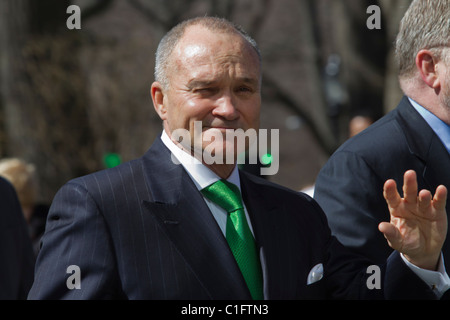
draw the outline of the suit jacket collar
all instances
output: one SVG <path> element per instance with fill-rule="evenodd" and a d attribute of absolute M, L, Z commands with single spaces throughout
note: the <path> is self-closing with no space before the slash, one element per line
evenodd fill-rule
<path fill-rule="evenodd" d="M 424 163 L 424 169 L 422 173 L 416 173 L 421 174 L 430 187 L 435 186 L 439 184 L 443 184 L 450 188 L 450 155 L 439 138 L 428 124 L 410 103 L 405 95 L 397 108 L 399 122 L 402 127 L 407 143 L 410 152 L 418 158 Z M 429 191 L 434 192 L 434 190 Z"/>
<path fill-rule="evenodd" d="M 405 95 L 397 108 L 398 116 L 397 118 L 407 141 L 409 151 L 423 163 L 423 171 L 416 174 L 422 177 L 425 183 L 425 188 L 434 193 L 438 185 L 442 184 L 450 189 L 450 156 L 443 143 L 428 124 L 410 103 Z M 446 262 L 449 258 L 448 252 L 450 252 L 450 239 L 448 236 L 443 249 Z M 448 197 L 446 205 L 447 214 L 450 207 L 450 197 Z"/>
<path fill-rule="evenodd" d="M 404 96 L 397 108 L 399 117 L 398 118 L 401 125 L 404 129 L 403 131 L 405 135 L 410 152 L 418 157 L 423 161 L 427 160 L 429 153 L 429 147 L 430 143 L 436 136 L 431 128 L 418 112 L 413 107 L 406 96 Z"/>
<path fill-rule="evenodd" d="M 172 162 L 170 156 L 170 152 L 160 139 L 158 138 L 143 158 L 143 164 L 150 196 L 149 201 L 144 201 L 144 205 L 170 239 L 174 245 L 209 293 L 212 299 L 251 299 L 250 293 L 224 236 L 207 206 L 202 196 L 183 167 Z"/>
<path fill-rule="evenodd" d="M 251 299 L 250 293 L 225 238 L 200 193 L 182 166 L 173 164 L 170 158 L 170 152 L 158 138 L 143 158 L 144 168 L 150 197 L 149 201 L 144 201 L 144 205 L 165 232 L 180 253 L 204 285 L 205 289 L 209 292 L 212 299 Z M 307 252 L 307 248 L 296 248 L 294 252 L 287 252 L 279 248 L 286 248 L 286 244 L 290 242 L 289 233 L 284 229 L 287 225 L 280 225 L 278 217 L 286 209 L 283 204 L 278 204 L 269 196 L 270 192 L 264 185 L 264 181 L 253 177 L 246 173 L 240 171 L 240 180 L 243 199 L 248 210 L 256 240 L 262 259 L 265 298 L 274 299 L 292 299 L 297 293 L 298 276 L 302 272 L 284 272 L 279 268 L 292 264 L 289 260 L 298 256 L 301 251 Z"/>

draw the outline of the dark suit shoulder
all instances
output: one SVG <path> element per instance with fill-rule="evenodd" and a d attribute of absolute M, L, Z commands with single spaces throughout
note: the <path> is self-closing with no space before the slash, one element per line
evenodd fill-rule
<path fill-rule="evenodd" d="M 322 209 L 316 201 L 311 197 L 303 192 L 297 191 L 251 174 L 241 171 L 241 186 L 244 185 L 245 187 L 253 189 L 252 194 L 257 193 L 269 207 L 273 203 L 281 204 L 286 208 L 285 212 L 289 212 L 297 216 L 312 215 L 321 219 L 321 223 L 325 223 L 323 219 L 325 217 Z M 249 193 L 249 190 L 243 190 L 244 193 Z"/>
<path fill-rule="evenodd" d="M 14 197 L 15 195 L 15 191 L 13 186 L 9 181 L 4 178 L 0 176 L 0 194 L 7 196 L 8 196 L 8 198 L 12 196 Z"/>
<path fill-rule="evenodd" d="M 12 184 L 7 180 L 1 177 L 0 178 L 0 199 L 1 197 L 0 206 L 0 227 L 9 227 L 15 225 L 22 224 L 23 216 L 18 198 L 15 190 Z"/>
<path fill-rule="evenodd" d="M 106 188 L 112 189 L 126 185 L 132 185 L 135 179 L 142 177 L 142 168 L 141 157 L 121 164 L 115 167 L 101 170 L 82 176 L 70 180 L 66 183 L 79 185 L 92 192 L 96 190 L 103 190 Z"/>
<path fill-rule="evenodd" d="M 396 157 L 404 153 L 416 153 L 423 154 L 427 152 L 422 148 L 426 149 L 434 135 L 433 131 L 426 122 L 414 108 L 405 95 L 396 108 L 384 116 L 359 134 L 349 139 L 338 148 L 335 152 L 350 152 L 357 153 L 362 156 L 368 155 L 370 158 L 387 157 L 386 151 L 389 150 L 389 155 Z"/>
<path fill-rule="evenodd" d="M 409 102 L 405 96 L 396 108 L 359 134 L 351 138 L 342 144 L 330 158 L 324 167 L 321 171 L 334 171 L 340 168 L 348 168 L 348 170 L 354 170 L 360 173 L 362 171 L 366 172 L 368 167 L 373 174 L 379 175 L 379 179 L 383 180 L 387 178 L 402 178 L 404 172 L 409 169 L 419 170 L 423 170 L 423 163 L 419 160 L 427 157 L 427 150 L 434 136 L 433 132 L 426 122 Z M 320 181 L 322 174 L 319 174 L 318 180 Z"/>
<path fill-rule="evenodd" d="M 368 154 L 373 155 L 375 150 L 383 150 L 399 144 L 399 142 L 404 142 L 404 139 L 401 127 L 398 120 L 398 110 L 395 109 L 360 133 L 344 142 L 335 152 L 355 152 L 363 155 Z"/>
<path fill-rule="evenodd" d="M 35 262 L 31 239 L 29 235 L 26 222 L 15 190 L 12 184 L 7 180 L 0 177 L 0 229 L 2 242 L 0 245 L 0 281 L 1 285 L 0 296 L 0 300 L 21 299 L 25 299 L 33 281 L 34 263 Z"/>
<path fill-rule="evenodd" d="M 254 184 L 258 186 L 258 188 L 263 188 L 266 192 L 279 194 L 279 193 L 296 197 L 299 196 L 306 200 L 310 200 L 312 198 L 305 194 L 295 190 L 289 188 L 268 180 L 246 172 L 244 171 L 240 171 L 240 176 Z"/>

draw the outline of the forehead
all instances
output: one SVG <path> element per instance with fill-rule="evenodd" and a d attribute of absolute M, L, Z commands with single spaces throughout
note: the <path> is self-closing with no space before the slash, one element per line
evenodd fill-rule
<path fill-rule="evenodd" d="M 195 26 L 188 27 L 173 52 L 172 61 L 177 71 L 189 71 L 194 72 L 209 69 L 228 68 L 233 67 L 242 72 L 252 73 L 259 78 L 259 58 L 254 48 L 238 33 L 210 30 L 202 26 Z"/>

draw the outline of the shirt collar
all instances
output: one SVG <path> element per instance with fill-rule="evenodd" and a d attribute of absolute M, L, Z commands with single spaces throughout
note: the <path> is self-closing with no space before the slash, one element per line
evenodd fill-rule
<path fill-rule="evenodd" d="M 409 101 L 416 110 L 424 119 L 440 139 L 449 153 L 450 153 L 450 126 L 440 119 L 435 115 L 425 108 L 412 99 L 408 97 Z"/>
<path fill-rule="evenodd" d="M 162 141 L 171 152 L 173 156 L 172 161 L 182 165 L 192 179 L 198 190 L 200 190 L 206 187 L 220 179 L 220 177 L 194 157 L 189 154 L 176 145 L 169 137 L 164 129 L 160 137 Z M 240 181 L 238 169 L 236 165 L 227 180 L 228 181 L 235 184 L 240 190 Z"/>

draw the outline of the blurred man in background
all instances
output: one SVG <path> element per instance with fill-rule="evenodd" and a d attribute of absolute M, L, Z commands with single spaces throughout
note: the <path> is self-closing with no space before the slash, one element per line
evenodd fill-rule
<path fill-rule="evenodd" d="M 396 54 L 399 66 L 399 81 L 405 95 L 395 110 L 385 116 L 359 135 L 347 141 L 335 152 L 318 175 L 314 196 L 327 215 L 330 226 L 333 232 L 346 246 L 378 263 L 383 261 L 392 251 L 381 234 L 376 231 L 376 225 L 389 218 L 389 210 L 382 195 L 383 185 L 386 179 L 393 178 L 400 187 L 403 172 L 412 168 L 417 174 L 419 187 L 434 191 L 439 184 L 450 186 L 450 2 L 446 0 L 414 0 L 404 15 L 396 41 Z M 449 241 L 445 242 L 443 250 L 445 261 L 450 261 L 450 250 Z"/>

